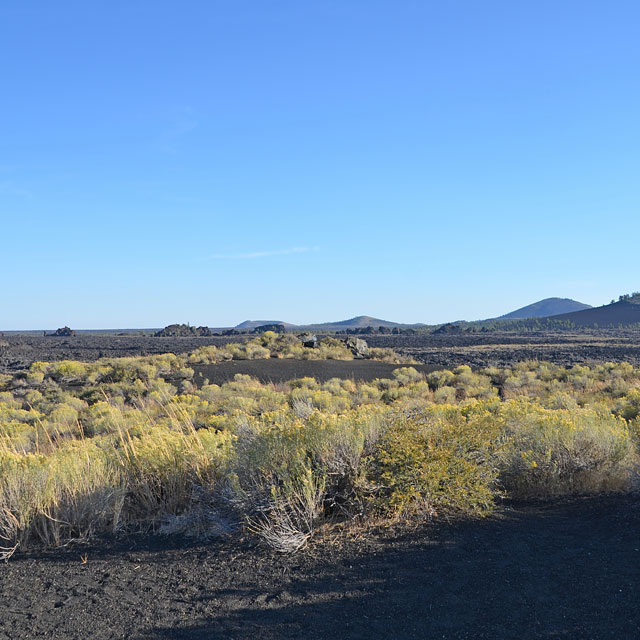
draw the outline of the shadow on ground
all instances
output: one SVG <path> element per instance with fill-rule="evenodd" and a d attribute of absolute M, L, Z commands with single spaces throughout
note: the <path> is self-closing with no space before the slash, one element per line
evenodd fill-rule
<path fill-rule="evenodd" d="M 432 527 L 404 535 L 369 536 L 342 544 L 325 541 L 297 555 L 283 556 L 246 545 L 215 543 L 180 543 L 180 538 L 136 538 L 50 553 L 17 556 L 0 568 L 0 638 L 34 637 L 87 638 L 259 638 L 640 638 L 640 499 L 635 495 L 576 499 L 556 504 L 510 505 L 497 518 Z"/>

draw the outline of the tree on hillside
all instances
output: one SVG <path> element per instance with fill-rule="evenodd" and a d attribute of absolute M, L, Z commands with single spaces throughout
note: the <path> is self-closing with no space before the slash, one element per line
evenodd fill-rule
<path fill-rule="evenodd" d="M 629 302 L 640 303 L 640 292 L 637 291 L 630 294 L 626 294 L 622 295 L 619 297 L 619 301 L 622 302 L 624 301 Z"/>

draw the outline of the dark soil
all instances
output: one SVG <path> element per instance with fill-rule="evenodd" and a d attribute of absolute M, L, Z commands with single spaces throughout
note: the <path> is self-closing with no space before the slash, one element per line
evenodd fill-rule
<path fill-rule="evenodd" d="M 383 534 L 366 533 L 338 544 L 328 535 L 297 555 L 283 556 L 246 542 L 193 543 L 178 537 L 140 536 L 51 551 L 17 555 L 0 568 L 0 638 L 138 638 L 251 638 L 504 638 L 623 639 L 640 638 L 640 498 L 636 495 L 618 495 L 533 505 L 511 505 L 491 519 L 427 526 L 409 533 Z"/>
<path fill-rule="evenodd" d="M 392 378 L 394 370 L 406 365 L 400 365 L 368 360 L 341 361 L 335 360 L 311 361 L 273 358 L 266 360 L 252 360 L 223 362 L 216 365 L 193 365 L 194 373 L 194 381 L 199 387 L 206 379 L 211 384 L 222 384 L 233 379 L 237 373 L 248 374 L 264 383 L 279 383 L 303 377 L 312 377 L 321 382 L 334 378 L 349 379 L 360 381 L 369 381 L 379 378 Z M 434 365 L 410 365 L 418 370 L 427 373 L 440 368 Z"/>

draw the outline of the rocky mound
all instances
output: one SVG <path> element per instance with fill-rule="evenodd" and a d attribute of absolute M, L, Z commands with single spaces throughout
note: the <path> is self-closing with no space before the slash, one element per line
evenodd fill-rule
<path fill-rule="evenodd" d="M 153 334 L 157 337 L 209 337 L 214 335 L 210 328 L 204 326 L 196 327 L 185 324 L 172 324 Z"/>
<path fill-rule="evenodd" d="M 441 335 L 458 334 L 464 332 L 461 326 L 450 323 L 448 323 L 443 325 L 437 329 L 432 332 L 436 335 Z"/>
<path fill-rule="evenodd" d="M 56 337 L 68 337 L 75 336 L 76 332 L 68 327 L 69 326 L 64 326 L 66 327 L 59 328 L 54 332 L 49 335 Z"/>

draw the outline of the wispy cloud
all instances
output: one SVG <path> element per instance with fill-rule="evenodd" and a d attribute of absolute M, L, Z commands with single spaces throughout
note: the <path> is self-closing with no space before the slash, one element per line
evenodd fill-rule
<path fill-rule="evenodd" d="M 270 250 L 241 253 L 213 254 L 209 259 L 222 260 L 226 259 L 233 260 L 248 260 L 278 256 L 307 253 L 313 251 L 317 251 L 317 248 L 303 247 L 295 247 L 291 248 L 278 250 Z"/>

